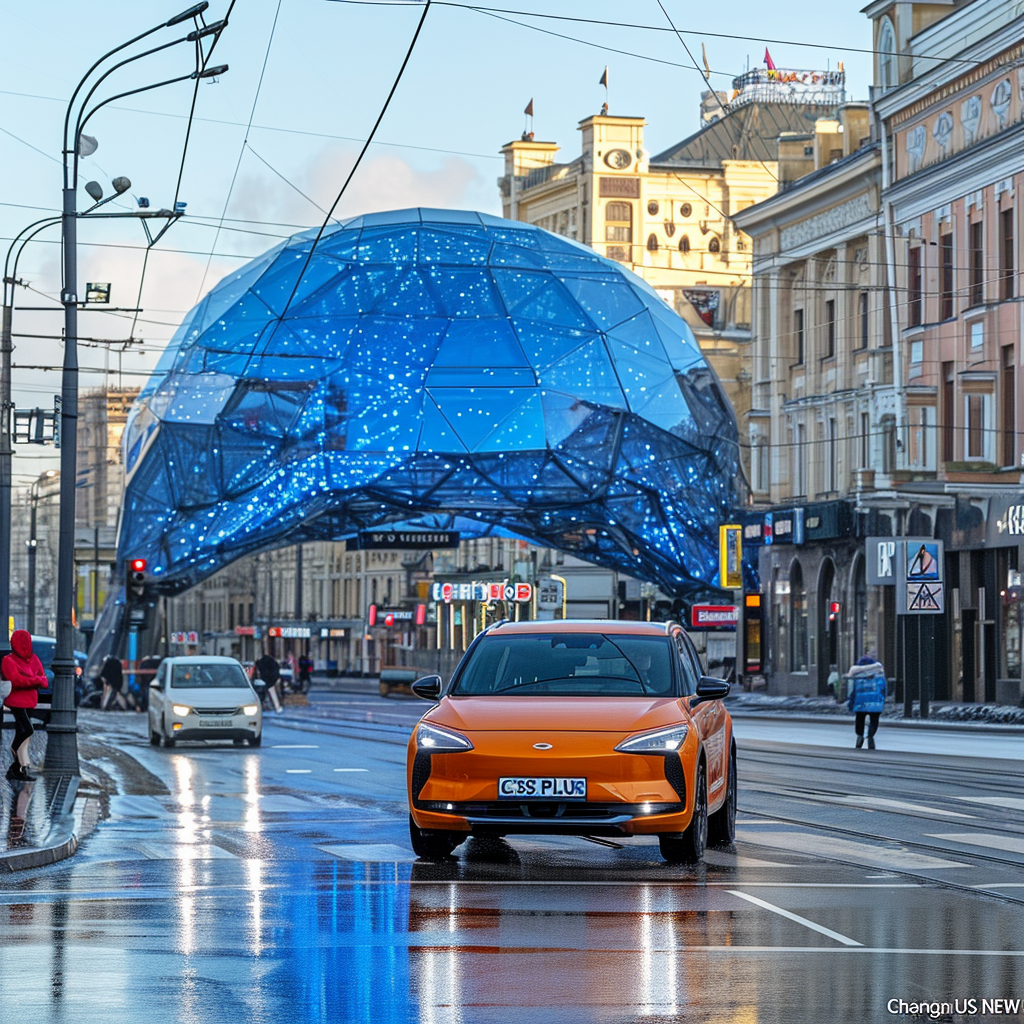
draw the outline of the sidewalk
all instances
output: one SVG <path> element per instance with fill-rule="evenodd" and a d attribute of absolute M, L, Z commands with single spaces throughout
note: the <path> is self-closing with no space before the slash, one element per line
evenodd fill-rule
<path fill-rule="evenodd" d="M 82 779 L 74 775 L 48 775 L 39 771 L 37 780 L 33 782 L 12 781 L 0 777 L 0 874 L 48 865 L 71 856 L 77 848 L 83 819 L 89 817 L 93 798 L 84 796 L 75 807 Z M 46 742 L 45 732 L 37 731 L 31 740 L 30 753 L 32 765 L 38 765 L 44 761 Z M 4 743 L 5 756 L 0 761 L 0 773 L 5 773 L 10 763 Z"/>

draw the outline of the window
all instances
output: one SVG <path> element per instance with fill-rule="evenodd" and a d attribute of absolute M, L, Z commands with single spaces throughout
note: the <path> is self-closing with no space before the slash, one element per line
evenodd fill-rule
<path fill-rule="evenodd" d="M 794 311 L 794 338 L 795 364 L 803 364 L 805 359 L 804 330 L 804 311 L 801 309 Z"/>
<path fill-rule="evenodd" d="M 651 233 L 647 240 L 646 246 L 648 251 L 655 252 L 659 249 L 659 245 L 657 237 L 654 233 Z"/>
<path fill-rule="evenodd" d="M 896 85 L 896 45 L 893 25 L 890 19 L 887 17 L 882 19 L 878 37 L 879 63 L 879 86 L 883 89 L 889 89 Z"/>
<path fill-rule="evenodd" d="M 882 448 L 882 472 L 887 475 L 892 473 L 895 467 L 896 443 L 895 417 L 891 415 L 881 416 L 880 425 Z"/>
<path fill-rule="evenodd" d="M 953 236 L 951 232 L 940 235 L 940 259 L 941 263 L 940 278 L 940 320 L 950 319 L 954 315 L 953 296 L 954 292 L 953 251 Z"/>
<path fill-rule="evenodd" d="M 709 242 L 708 250 L 710 254 L 711 253 L 716 254 L 720 252 L 720 241 L 716 238 L 712 238 Z"/>
<path fill-rule="evenodd" d="M 837 491 L 838 469 L 838 444 L 837 421 L 835 417 L 830 417 L 828 421 L 828 438 L 825 471 L 825 490 L 831 492 Z"/>
<path fill-rule="evenodd" d="M 954 460 L 955 415 L 955 389 L 954 362 L 944 362 L 942 368 L 942 457 L 944 462 L 950 462 Z"/>
<path fill-rule="evenodd" d="M 608 246 L 606 254 L 609 258 L 624 260 L 630 260 L 630 251 L 628 247 L 632 242 L 632 207 L 630 203 L 622 202 L 609 202 L 605 208 L 605 228 L 606 242 L 626 243 L 622 246 Z"/>
<path fill-rule="evenodd" d="M 836 333 L 835 310 L 835 300 L 829 299 L 825 303 L 826 345 L 826 358 L 830 358 L 835 356 Z"/>
<path fill-rule="evenodd" d="M 870 414 L 866 412 L 860 413 L 860 467 L 865 469 L 870 468 L 871 462 Z"/>
<path fill-rule="evenodd" d="M 922 324 L 922 282 L 921 259 L 921 248 L 913 245 L 908 252 L 908 326 L 918 326 Z"/>
<path fill-rule="evenodd" d="M 1002 347 L 1001 391 L 1001 466 L 1014 466 L 1017 461 L 1015 388 L 1016 390 L 1014 348 L 1013 344 Z"/>
<path fill-rule="evenodd" d="M 984 301 L 984 225 L 981 220 L 970 224 L 969 277 L 969 302 L 971 306 L 981 305 Z"/>
<path fill-rule="evenodd" d="M 655 216 L 659 213 L 659 203 L 653 200 L 648 202 L 647 206 L 647 210 L 650 216 Z"/>
<path fill-rule="evenodd" d="M 682 203 L 680 209 L 681 215 L 683 218 L 687 218 L 691 216 L 692 212 L 692 207 L 690 203 Z"/>
<path fill-rule="evenodd" d="M 802 571 L 799 562 L 795 562 L 790 574 L 790 618 L 792 624 L 790 658 L 792 671 L 806 671 L 808 662 L 807 653 L 807 599 L 802 577 Z"/>
<path fill-rule="evenodd" d="M 773 628 L 774 642 L 769 647 L 769 657 L 773 672 L 786 672 L 788 668 L 788 658 L 790 646 L 790 586 L 788 569 L 779 567 L 774 570 L 770 595 L 770 604 Z"/>
<path fill-rule="evenodd" d="M 807 483 L 806 474 L 807 455 L 806 446 L 806 429 L 803 423 L 797 425 L 796 438 L 796 443 L 793 453 L 794 467 L 792 477 L 794 485 L 794 497 L 805 495 Z"/>
<path fill-rule="evenodd" d="M 911 342 L 910 349 L 910 361 L 912 366 L 919 368 L 923 361 L 923 341 L 918 340 Z"/>
<path fill-rule="evenodd" d="M 909 409 L 909 463 L 912 468 L 930 471 L 935 468 L 935 436 L 936 424 L 935 407 L 917 406 Z"/>
<path fill-rule="evenodd" d="M 984 447 L 983 435 L 984 427 L 984 408 L 983 395 L 967 395 L 966 399 L 967 407 L 967 452 L 968 458 L 982 458 Z"/>
<path fill-rule="evenodd" d="M 970 347 L 973 353 L 982 349 L 984 344 L 984 322 L 979 320 L 970 324 L 970 330 L 969 334 L 970 340 Z"/>
<path fill-rule="evenodd" d="M 859 341 L 858 348 L 867 350 L 869 338 L 869 317 L 868 292 L 861 292 L 859 296 L 858 310 L 859 316 Z"/>
<path fill-rule="evenodd" d="M 999 216 L 1000 240 L 1000 296 L 1001 300 L 1013 299 L 1015 293 L 1014 254 L 1014 212 L 1012 208 L 1001 212 Z"/>
<path fill-rule="evenodd" d="M 690 242 L 688 236 L 684 234 L 681 238 L 679 244 L 679 249 L 682 253 L 687 254 L 690 252 Z"/>

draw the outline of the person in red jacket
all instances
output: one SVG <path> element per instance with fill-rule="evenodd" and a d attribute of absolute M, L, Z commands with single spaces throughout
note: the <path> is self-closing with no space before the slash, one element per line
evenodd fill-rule
<path fill-rule="evenodd" d="M 15 724 L 14 738 L 11 745 L 13 760 L 6 777 L 11 780 L 31 781 L 36 777 L 29 773 L 29 741 L 34 732 L 27 710 L 37 707 L 39 689 L 47 686 L 47 678 L 39 658 L 33 653 L 31 635 L 25 630 L 15 630 L 11 636 L 12 653 L 4 657 L 0 665 L 3 675 L 11 684 L 12 688 L 4 703 L 11 709 Z"/>

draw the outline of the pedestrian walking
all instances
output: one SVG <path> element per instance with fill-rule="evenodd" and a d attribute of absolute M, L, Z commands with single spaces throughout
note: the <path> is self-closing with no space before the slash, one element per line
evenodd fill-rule
<path fill-rule="evenodd" d="M 138 711 L 148 711 L 150 685 L 154 679 L 162 659 L 159 655 L 151 654 L 141 660 L 138 674 L 140 693 L 139 706 Z"/>
<path fill-rule="evenodd" d="M 310 686 L 313 667 L 313 659 L 305 653 L 300 656 L 298 664 L 299 668 L 299 690 L 302 694 L 308 692 Z"/>
<path fill-rule="evenodd" d="M 256 663 L 255 670 L 259 678 L 266 684 L 267 693 L 276 712 L 281 712 L 281 702 L 278 690 L 278 682 L 280 678 L 280 667 L 278 662 L 269 652 L 265 652 Z"/>
<path fill-rule="evenodd" d="M 36 777 L 29 772 L 29 743 L 34 730 L 27 711 L 36 708 L 38 701 L 38 690 L 47 686 L 47 678 L 39 658 L 33 652 L 31 636 L 26 630 L 16 630 L 11 635 L 12 653 L 4 657 L 0 665 L 3 675 L 11 684 L 11 691 L 3 702 L 11 710 L 15 725 L 14 737 L 11 746 L 13 760 L 7 772 L 7 779 L 14 781 L 34 781 Z"/>
<path fill-rule="evenodd" d="M 886 679 L 883 667 L 872 654 L 866 654 L 849 671 L 850 690 L 847 703 L 850 710 L 855 713 L 856 748 L 861 748 L 865 740 L 865 725 L 867 722 L 867 749 L 875 749 L 874 737 L 877 731 L 881 712 L 883 711 L 886 697 Z"/>
<path fill-rule="evenodd" d="M 110 710 L 113 704 L 119 703 L 122 710 L 127 710 L 127 704 L 122 692 L 124 679 L 121 661 L 111 653 L 103 661 L 98 677 L 103 684 L 103 693 L 100 706 L 101 710 Z"/>

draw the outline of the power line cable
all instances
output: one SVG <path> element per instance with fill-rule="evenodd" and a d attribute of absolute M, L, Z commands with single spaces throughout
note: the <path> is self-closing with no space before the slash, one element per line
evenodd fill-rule
<path fill-rule="evenodd" d="M 245 150 L 259 98 L 269 57 L 276 32 L 282 1 L 278 0 L 273 21 L 255 94 L 246 129 L 245 137 L 241 146 L 227 196 L 225 200 L 221 215 L 222 221 L 226 214 L 233 192 Z M 197 304 L 201 298 L 219 237 L 220 231 L 218 227 L 209 255 L 196 298 Z"/>

